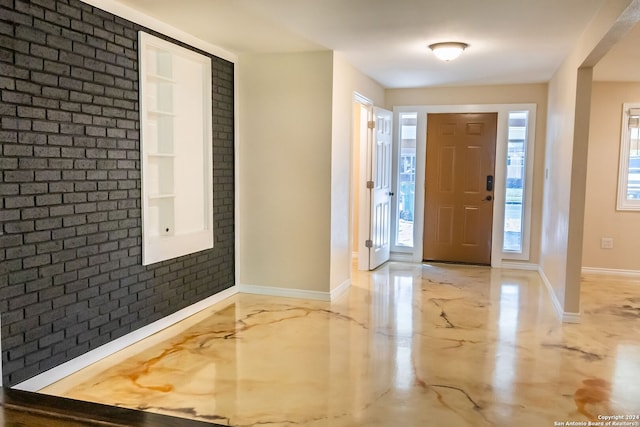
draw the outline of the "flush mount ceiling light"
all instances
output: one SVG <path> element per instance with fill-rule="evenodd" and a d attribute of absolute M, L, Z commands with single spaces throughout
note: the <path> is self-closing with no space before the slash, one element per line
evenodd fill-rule
<path fill-rule="evenodd" d="M 468 44 L 460 42 L 442 42 L 440 43 L 435 43 L 428 46 L 433 52 L 436 57 L 444 61 L 448 62 L 453 60 L 460 56 L 463 51 L 468 47 Z"/>

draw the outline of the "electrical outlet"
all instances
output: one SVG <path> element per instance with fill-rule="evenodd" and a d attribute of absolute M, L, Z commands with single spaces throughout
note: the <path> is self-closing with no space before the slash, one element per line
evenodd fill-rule
<path fill-rule="evenodd" d="M 613 238 L 609 237 L 602 237 L 601 240 L 601 249 L 613 249 L 614 241 L 613 243 Z"/>

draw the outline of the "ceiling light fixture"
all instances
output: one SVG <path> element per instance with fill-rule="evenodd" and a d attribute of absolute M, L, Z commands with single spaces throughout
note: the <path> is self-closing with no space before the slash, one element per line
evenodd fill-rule
<path fill-rule="evenodd" d="M 463 51 L 468 47 L 468 44 L 460 42 L 442 42 L 440 43 L 435 43 L 428 46 L 433 52 L 436 57 L 444 61 L 448 62 L 453 60 L 460 56 Z"/>

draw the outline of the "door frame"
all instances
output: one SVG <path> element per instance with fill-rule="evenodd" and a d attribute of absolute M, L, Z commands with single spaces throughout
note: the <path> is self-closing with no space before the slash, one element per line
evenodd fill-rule
<path fill-rule="evenodd" d="M 376 120 L 376 109 L 382 110 L 389 113 L 391 117 L 390 125 L 392 130 L 391 136 L 390 177 L 390 189 L 392 193 L 395 184 L 394 177 L 394 154 L 395 138 L 394 129 L 395 115 L 393 111 L 374 105 L 373 101 L 354 91 L 352 101 L 351 173 L 350 198 L 350 229 L 349 244 L 352 257 L 357 257 L 357 269 L 363 271 L 373 270 L 378 267 L 371 268 L 372 248 L 366 247 L 366 241 L 371 238 L 371 233 L 373 190 L 367 189 L 367 182 L 372 179 L 372 174 L 375 137 L 375 128 L 370 128 L 369 123 Z M 389 215 L 387 233 L 391 234 L 391 230 L 393 219 L 394 201 L 395 197 L 392 197 Z M 390 260 L 392 238 L 389 234 L 386 259 L 382 264 Z"/>
<path fill-rule="evenodd" d="M 369 249 L 364 245 L 369 232 L 370 214 L 369 210 L 370 198 L 366 190 L 367 172 L 367 161 L 369 157 L 369 149 L 373 138 L 372 131 L 366 124 L 373 118 L 373 102 L 369 99 L 354 91 L 352 106 L 352 157 L 354 161 L 351 165 L 352 170 L 351 199 L 351 228 L 352 232 L 350 238 L 353 254 L 357 254 L 358 264 L 358 270 L 365 271 L 369 270 Z M 353 233 L 357 233 L 357 243 L 353 243 Z M 363 119 L 362 114 L 366 110 L 367 117 Z M 358 162 L 357 169 L 354 165 L 356 158 Z"/>
<path fill-rule="evenodd" d="M 427 260 L 477 264 L 482 265 L 491 265 L 493 236 L 493 219 L 496 204 L 493 198 L 496 186 L 494 181 L 489 189 L 489 177 L 495 181 L 498 117 L 498 112 L 473 113 L 431 113 L 427 114 L 426 161 L 426 169 L 425 188 L 425 223 L 423 238 L 423 260 Z M 437 238 L 438 230 L 442 230 L 438 219 L 441 208 L 451 209 L 450 215 L 452 220 L 448 244 Z M 444 176 L 440 171 L 449 169 L 441 155 L 445 152 L 450 153 L 451 166 L 456 173 L 452 176 L 453 182 L 448 183 L 454 187 L 444 191 L 438 183 Z M 463 231 L 468 227 L 462 225 L 469 216 L 477 221 L 468 234 Z M 475 179 L 470 182 L 464 168 L 475 164 L 479 167 L 471 176 Z M 454 127 L 454 133 L 444 132 L 437 126 Z M 479 127 L 470 132 L 467 127 L 474 124 Z M 473 236 L 474 244 L 465 239 Z M 429 257 L 425 256 L 425 252 L 429 252 Z"/>
<path fill-rule="evenodd" d="M 427 116 L 431 113 L 478 113 L 493 112 L 498 113 L 496 144 L 494 211 L 492 229 L 491 267 L 502 267 L 502 260 L 512 260 L 525 261 L 529 259 L 531 220 L 531 206 L 533 179 L 536 115 L 536 104 L 481 104 L 397 106 L 393 108 L 395 121 L 394 125 L 395 139 L 394 153 L 396 153 L 399 128 L 397 121 L 399 112 L 418 112 L 418 120 L 416 134 L 416 185 L 414 205 L 414 248 L 392 247 L 392 259 L 410 260 L 418 263 L 422 262 L 423 256 L 424 211 L 425 205 L 426 139 Z M 526 181 L 523 229 L 523 250 L 521 254 L 515 254 L 502 251 L 504 222 L 505 186 L 508 127 L 508 114 L 512 111 L 529 111 L 529 121 L 526 172 Z M 392 223 L 392 236 L 396 235 L 397 213 L 395 208 Z M 393 180 L 397 180 L 397 161 L 394 160 Z M 394 181 L 394 188 L 398 186 Z"/>

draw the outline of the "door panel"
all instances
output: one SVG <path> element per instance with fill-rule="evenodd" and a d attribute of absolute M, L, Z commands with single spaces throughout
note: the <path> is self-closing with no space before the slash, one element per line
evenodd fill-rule
<path fill-rule="evenodd" d="M 463 113 L 461 114 L 429 114 L 427 122 L 427 151 L 425 193 L 425 211 L 423 256 L 424 260 L 459 262 L 490 265 L 493 213 L 493 189 L 487 185 L 488 176 L 493 179 L 495 164 L 495 150 L 497 127 L 497 113 Z"/>
<path fill-rule="evenodd" d="M 454 210 L 452 206 L 439 206 L 438 209 L 439 210 L 436 224 L 437 230 L 436 239 L 439 243 L 449 245 L 453 244 Z"/>
<path fill-rule="evenodd" d="M 483 181 L 482 176 L 482 155 L 481 151 L 482 147 L 473 146 L 471 147 L 467 147 L 467 153 L 463 160 L 466 160 L 466 164 L 463 170 L 465 171 L 464 178 L 464 189 L 465 193 L 473 193 L 477 194 L 481 192 Z"/>
<path fill-rule="evenodd" d="M 455 186 L 454 180 L 455 176 L 454 170 L 455 148 L 451 147 L 442 147 L 439 151 L 440 162 L 438 165 L 438 175 L 437 175 L 439 191 L 443 193 L 453 193 Z"/>
<path fill-rule="evenodd" d="M 461 240 L 462 245 L 471 246 L 476 246 L 480 244 L 479 237 L 478 228 L 480 224 L 480 219 L 481 214 L 479 208 L 466 206 L 464 209 L 463 232 L 462 241 Z"/>
<path fill-rule="evenodd" d="M 369 269 L 374 269 L 390 259 L 390 237 L 392 189 L 392 175 L 392 112 L 374 106 L 374 139 L 371 151 L 372 155 L 371 164 L 372 169 L 370 175 L 374 185 L 371 189 L 371 218 L 370 237 L 371 247 L 369 251 Z"/>

